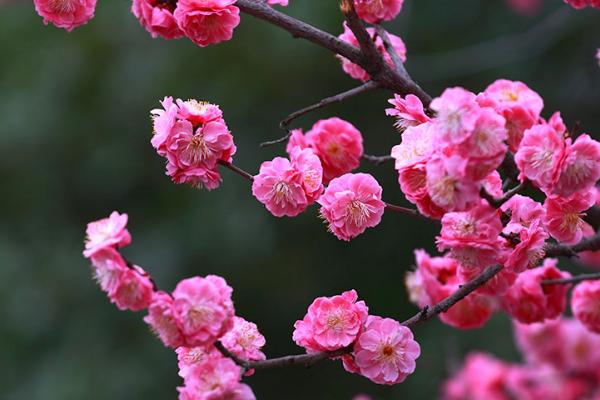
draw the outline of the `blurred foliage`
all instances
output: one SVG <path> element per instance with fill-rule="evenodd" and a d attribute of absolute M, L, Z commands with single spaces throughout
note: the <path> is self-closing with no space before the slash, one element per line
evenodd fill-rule
<path fill-rule="evenodd" d="M 314 298 L 356 288 L 373 313 L 403 319 L 415 312 L 403 288 L 403 275 L 413 262 L 413 248 L 423 247 L 433 252 L 435 227 L 400 215 L 386 214 L 383 223 L 349 244 L 337 241 L 318 221 L 315 207 L 296 219 L 274 219 L 250 194 L 248 183 L 224 170 L 224 186 L 212 193 L 173 185 L 165 175 L 163 162 L 151 149 L 149 112 L 163 96 L 205 99 L 221 105 L 238 146 L 237 165 L 255 172 L 260 162 L 282 152 L 282 147 L 260 149 L 258 143 L 281 135 L 277 121 L 292 111 L 357 84 L 342 73 L 336 59 L 329 53 L 245 15 L 233 41 L 201 50 L 188 41 L 153 40 L 138 24 L 125 1 L 100 1 L 95 20 L 70 34 L 42 24 L 29 2 L 14 2 L 0 8 L 0 178 L 2 182 L 0 240 L 0 395 L 4 399 L 175 399 L 179 383 L 175 354 L 153 337 L 139 315 L 117 311 L 95 285 L 81 253 L 85 224 L 117 210 L 129 213 L 134 242 L 124 253 L 153 274 L 161 287 L 171 290 L 180 278 L 215 273 L 224 276 L 233 287 L 238 314 L 258 323 L 268 341 L 266 352 L 272 356 L 301 352 L 291 340 L 292 326 Z M 408 68 L 430 93 L 438 94 L 447 86 L 463 85 L 477 92 L 497 78 L 524 80 L 546 99 L 546 116 L 559 109 L 570 125 L 579 120 L 583 129 L 593 134 L 600 132 L 600 71 L 593 56 L 600 36 L 599 12 L 576 12 L 554 0 L 535 18 L 515 16 L 502 1 L 466 0 L 408 0 L 400 17 L 388 28 L 404 37 L 409 50 Z M 424 350 L 416 373 L 397 387 L 379 387 L 358 376 L 346 373 L 337 362 L 325 363 L 306 370 L 299 368 L 261 372 L 248 379 L 259 399 L 349 399 L 360 391 L 380 399 L 432 399 L 449 368 L 471 349 L 485 349 L 507 360 L 518 357 L 511 339 L 510 321 L 498 315 L 484 329 L 462 333 L 432 321 L 414 331 Z M 347 118 L 364 132 L 368 153 L 383 154 L 400 139 L 383 113 L 389 93 L 371 93 L 301 119 L 306 129 L 318 118 L 336 115 Z M 336 34 L 342 29 L 336 2 L 293 0 L 288 12 Z M 403 203 L 392 166 L 363 166 L 382 182 L 388 202 Z M 560 9 L 560 23 L 528 40 L 516 35 L 499 47 L 493 39 L 526 32 Z M 467 59 L 460 57 L 463 48 L 488 41 Z"/>

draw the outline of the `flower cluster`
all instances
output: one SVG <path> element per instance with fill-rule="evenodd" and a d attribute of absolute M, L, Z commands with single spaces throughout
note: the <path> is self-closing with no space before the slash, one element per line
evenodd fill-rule
<path fill-rule="evenodd" d="M 335 296 L 317 298 L 309 307 L 305 318 L 296 322 L 294 326 L 293 340 L 310 353 L 321 351 L 334 351 L 348 349 L 348 354 L 342 354 L 343 368 L 352 373 L 357 373 L 379 384 L 391 385 L 403 382 L 415 369 L 415 360 L 420 356 L 420 348 L 409 328 L 403 326 L 393 319 L 370 315 L 364 301 L 357 301 L 358 297 L 356 291 L 352 290 Z"/>
<path fill-rule="evenodd" d="M 233 138 L 222 116 L 222 112 L 218 106 L 209 103 L 192 100 L 184 101 L 177 99 L 175 103 L 171 97 L 166 97 L 161 103 L 164 108 L 151 111 L 154 132 L 151 142 L 157 153 L 167 159 L 166 172 L 175 183 L 187 183 L 195 187 L 204 187 L 209 190 L 215 189 L 220 185 L 221 179 L 217 166 L 219 162 L 230 163 L 236 150 Z"/>
<path fill-rule="evenodd" d="M 559 319 L 542 323 L 525 325 L 516 323 L 514 327 L 517 343 L 525 359 L 523 364 L 511 364 L 497 359 L 484 353 L 472 353 L 467 356 L 461 369 L 445 382 L 442 389 L 442 400 L 487 399 L 507 400 L 514 399 L 532 400 L 536 399 L 561 400 L 596 399 L 600 394 L 600 385 L 598 385 L 598 369 L 600 365 L 600 337 L 586 330 L 578 321 L 569 319 Z"/>
<path fill-rule="evenodd" d="M 226 350 L 245 361 L 264 360 L 265 356 L 261 350 L 265 342 L 256 325 L 236 316 L 232 299 L 232 289 L 222 277 L 211 275 L 204 277 L 194 277 L 180 281 L 172 293 L 159 290 L 146 272 L 124 260 L 116 249 L 131 243 L 131 236 L 126 227 L 128 215 L 113 212 L 109 217 L 87 225 L 84 256 L 91 259 L 94 275 L 100 286 L 119 309 L 137 311 L 148 309 L 148 313 L 144 320 L 167 347 L 173 348 L 178 354 L 180 373 L 185 385 L 179 388 L 180 400 L 201 400 L 218 399 L 255 400 L 254 394 L 247 385 L 240 383 L 242 369 L 230 358 L 223 355 L 214 345 L 219 340 Z"/>
<path fill-rule="evenodd" d="M 171 0 L 167 1 L 145 0 L 133 0 L 132 7 L 132 12 L 138 19 L 141 25 L 155 38 L 159 36 L 168 39 L 174 39 L 186 36 L 193 42 L 199 46 L 204 47 L 214 43 L 231 40 L 234 30 L 240 22 L 239 11 L 238 7 L 234 6 L 236 0 Z"/>
<path fill-rule="evenodd" d="M 371 79 L 369 75 L 363 68 L 353 63 L 344 57 L 338 56 L 341 61 L 344 72 L 354 79 L 355 79 L 365 82 Z M 386 48 L 383 39 L 377 35 L 374 28 L 368 28 L 367 31 L 371 37 L 375 38 L 374 41 L 375 46 L 387 64 L 393 67 L 394 63 L 393 60 Z M 406 47 L 401 38 L 395 35 L 388 34 L 390 41 L 396 53 L 404 63 L 406 60 Z M 345 22 L 343 26 L 344 32 L 337 37 L 342 40 L 350 44 L 355 47 L 361 47 L 356 37 Z M 380 3 L 380 0 L 374 1 L 368 0 L 364 3 Z"/>

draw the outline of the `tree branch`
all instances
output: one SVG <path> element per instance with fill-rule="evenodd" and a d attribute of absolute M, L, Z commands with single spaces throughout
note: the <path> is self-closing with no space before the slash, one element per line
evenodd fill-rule
<path fill-rule="evenodd" d="M 576 257 L 578 252 L 587 251 L 596 251 L 600 250 L 600 233 L 597 233 L 594 235 L 584 239 L 580 242 L 576 244 L 571 246 L 562 244 L 550 244 L 546 245 L 546 257 L 554 257 L 561 256 L 572 257 Z"/>
<path fill-rule="evenodd" d="M 365 57 L 365 62 L 364 69 L 372 76 L 377 76 L 383 68 L 386 63 L 376 47 L 373 39 L 356 13 L 354 6 L 354 0 L 341 0 L 341 9 L 346 19 L 348 26 L 356 38 Z"/>
<path fill-rule="evenodd" d="M 583 274 L 569 278 L 545 280 L 540 283 L 543 285 L 549 285 L 568 284 L 577 283 L 588 280 L 600 280 L 600 273 L 591 273 L 589 274 Z"/>
<path fill-rule="evenodd" d="M 230 169 L 232 171 L 238 175 L 252 182 L 254 180 L 254 176 L 246 171 L 230 163 L 220 160 L 219 159 L 218 163 L 226 168 Z"/>
<path fill-rule="evenodd" d="M 382 156 L 377 156 L 365 154 L 362 154 L 362 159 L 368 162 L 372 163 L 377 166 L 390 161 L 394 161 L 395 160 L 392 156 L 388 155 Z"/>
<path fill-rule="evenodd" d="M 265 147 L 284 142 L 290 138 L 291 134 L 289 127 L 294 120 L 313 111 L 323 108 L 332 104 L 341 102 L 352 97 L 375 89 L 379 87 L 378 83 L 373 81 L 369 81 L 360 86 L 354 88 L 342 93 L 329 97 L 323 99 L 317 103 L 309 106 L 297 111 L 293 112 L 280 122 L 280 127 L 288 133 L 286 135 L 278 139 L 261 143 L 260 146 Z"/>
<path fill-rule="evenodd" d="M 454 305 L 466 297 L 491 279 L 502 270 L 503 266 L 501 265 L 496 265 L 487 268 L 478 276 L 469 282 L 463 285 L 453 294 L 444 300 L 431 307 L 425 307 L 415 315 L 402 323 L 404 326 L 411 327 L 419 323 L 427 320 L 441 313 L 445 312 Z"/>

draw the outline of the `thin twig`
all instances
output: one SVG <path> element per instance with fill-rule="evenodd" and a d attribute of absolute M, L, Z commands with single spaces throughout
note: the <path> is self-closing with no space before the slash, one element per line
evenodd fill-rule
<path fill-rule="evenodd" d="M 417 217 L 421 217 L 426 218 L 421 214 L 416 209 L 399 206 L 388 203 L 385 203 L 385 208 L 391 211 Z"/>
<path fill-rule="evenodd" d="M 377 166 L 387 162 L 393 161 L 395 160 L 392 156 L 388 155 L 382 156 L 377 156 L 365 154 L 362 154 L 362 159 L 373 164 Z"/>
<path fill-rule="evenodd" d="M 230 169 L 232 171 L 242 177 L 252 182 L 254 179 L 253 175 L 246 171 L 230 163 L 220 160 L 219 159 L 218 163 L 226 168 Z"/>
<path fill-rule="evenodd" d="M 463 285 L 453 294 L 444 300 L 431 307 L 425 307 L 415 315 L 402 323 L 404 326 L 411 327 L 419 323 L 427 320 L 441 313 L 445 312 L 458 302 L 486 283 L 502 270 L 502 265 L 497 265 L 486 268 L 481 274 L 471 281 Z"/>
<path fill-rule="evenodd" d="M 382 56 L 377 49 L 373 39 L 356 13 L 354 6 L 354 0 L 341 0 L 341 9 L 346 19 L 348 26 L 353 33 L 366 59 L 366 69 L 369 74 L 376 75 L 383 69 L 385 62 Z"/>
<path fill-rule="evenodd" d="M 499 208 L 505 203 L 517 194 L 526 188 L 529 182 L 525 180 L 513 188 L 505 192 L 505 194 L 500 198 L 495 198 L 489 194 L 485 188 L 482 188 L 480 196 L 487 200 L 490 205 L 495 208 Z"/>
<path fill-rule="evenodd" d="M 385 47 L 393 62 L 397 70 L 399 71 L 404 69 L 403 64 L 404 64 L 393 45 L 387 32 L 384 27 L 376 23 L 375 28 L 377 33 L 381 38 L 384 43 Z"/>
<path fill-rule="evenodd" d="M 584 251 L 596 251 L 600 250 L 600 233 L 597 233 L 594 235 L 584 239 L 578 243 L 574 245 L 554 244 L 548 244 L 545 249 L 546 257 L 555 257 L 560 256 L 573 257 L 577 257 L 577 253 Z"/>
<path fill-rule="evenodd" d="M 290 124 L 296 119 L 313 111 L 323 108 L 332 104 L 341 102 L 354 96 L 368 92 L 379 87 L 378 83 L 373 81 L 369 81 L 360 86 L 354 88 L 342 93 L 329 97 L 323 99 L 317 103 L 309 106 L 297 111 L 293 112 L 280 122 L 280 127 L 288 133 L 286 135 L 278 139 L 261 143 L 260 146 L 265 147 L 281 143 L 287 141 L 291 135 L 290 128 Z"/>
<path fill-rule="evenodd" d="M 591 273 L 589 274 L 583 274 L 568 278 L 559 279 L 545 280 L 540 283 L 543 285 L 549 285 L 568 284 L 577 283 L 588 280 L 600 280 L 600 273 Z"/>

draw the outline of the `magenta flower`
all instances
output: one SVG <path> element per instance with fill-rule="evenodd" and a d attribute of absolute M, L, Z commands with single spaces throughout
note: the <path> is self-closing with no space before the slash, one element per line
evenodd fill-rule
<path fill-rule="evenodd" d="M 320 159 L 310 148 L 304 149 L 297 147 L 290 152 L 290 157 L 291 163 L 300 173 L 300 179 L 302 183 L 302 187 L 305 193 L 309 205 L 314 203 L 319 198 L 323 191 L 323 170 Z"/>
<path fill-rule="evenodd" d="M 234 308 L 231 298 L 232 290 L 223 278 L 209 274 L 206 278 L 197 277 L 186 279 L 179 282 L 172 294 L 174 300 L 173 311 L 178 327 L 184 335 L 185 343 L 187 347 L 203 346 L 210 345 L 228 331 L 233 325 Z"/>
<path fill-rule="evenodd" d="M 236 0 L 178 0 L 174 15 L 176 21 L 179 27 L 187 37 L 200 47 L 204 47 L 211 44 L 231 40 L 234 30 L 240 22 L 239 9 L 233 5 Z"/>
<path fill-rule="evenodd" d="M 462 211 L 468 209 L 477 204 L 480 200 L 480 183 L 471 180 L 467 180 L 464 174 L 468 160 L 456 155 L 442 158 L 438 156 L 433 157 L 426 163 L 427 186 L 428 194 L 435 205 L 447 211 Z"/>
<path fill-rule="evenodd" d="M 393 99 L 387 101 L 395 107 L 386 109 L 386 115 L 396 117 L 396 127 L 401 131 L 411 126 L 416 126 L 431 121 L 431 118 L 425 114 L 424 107 L 420 99 L 416 96 L 411 94 L 407 95 L 403 98 L 399 95 L 396 94 Z"/>
<path fill-rule="evenodd" d="M 501 299 L 502 305 L 505 311 L 513 318 L 522 323 L 528 323 L 541 322 L 547 319 L 553 319 L 559 317 L 564 311 L 566 307 L 566 296 L 570 285 L 554 285 L 542 287 L 541 282 L 547 280 L 569 278 L 571 275 L 567 272 L 560 271 L 556 266 L 558 261 L 554 259 L 547 259 L 542 267 L 532 269 L 521 273 L 514 284 Z"/>
<path fill-rule="evenodd" d="M 233 320 L 233 326 L 220 340 L 225 348 L 242 359 L 247 360 L 263 360 L 267 358 L 261 350 L 266 342 L 265 338 L 259 331 L 257 325 L 242 318 L 235 316 Z"/>
<path fill-rule="evenodd" d="M 589 190 L 584 192 L 579 192 L 568 198 L 554 197 L 556 198 L 548 197 L 544 203 L 545 213 L 543 220 L 544 225 L 550 235 L 558 241 L 567 244 L 577 244 L 583 237 L 585 232 L 589 226 L 583 219 L 585 212 L 596 203 L 596 194 L 595 190 Z"/>
<path fill-rule="evenodd" d="M 221 358 L 222 356 L 220 352 L 214 347 L 196 347 L 190 348 L 181 346 L 175 349 L 177 355 L 179 371 L 179 376 L 185 379 L 191 374 L 196 367 L 205 362 L 210 358 Z"/>
<path fill-rule="evenodd" d="M 509 366 L 501 361 L 482 353 L 471 353 L 466 358 L 463 366 L 452 378 L 444 382 L 442 400 L 448 400 L 479 399 L 494 400 L 507 400 L 510 398 L 506 396 L 506 381 L 508 377 Z"/>
<path fill-rule="evenodd" d="M 356 340 L 368 315 L 368 309 L 364 301 L 357 301 L 358 296 L 355 290 L 351 290 L 332 297 L 319 297 L 311 304 L 305 317 L 294 324 L 293 340 L 300 346 L 305 348 L 309 353 L 320 351 L 334 351 L 348 346 Z"/>
<path fill-rule="evenodd" d="M 320 212 L 322 217 L 328 222 L 329 229 L 338 239 L 348 241 L 364 232 L 367 228 L 376 227 L 380 222 L 386 205 L 382 200 L 382 188 L 370 174 L 358 173 L 360 174 L 346 174 L 331 181 L 324 194 L 319 198 L 318 202 L 321 206 Z"/>
<path fill-rule="evenodd" d="M 143 0 L 133 0 L 132 7 L 132 12 L 139 21 L 142 26 L 150 33 L 153 38 L 160 36 L 166 39 L 176 39 L 185 35 L 179 28 L 173 14 L 175 10 L 177 3 L 173 1 Z"/>
<path fill-rule="evenodd" d="M 469 137 L 473 131 L 481 108 L 476 101 L 476 95 L 460 87 L 450 88 L 445 90 L 440 97 L 433 99 L 430 106 L 437 114 L 434 120 L 435 130 L 434 136 L 436 143 L 439 147 L 450 145 L 459 144 Z"/>
<path fill-rule="evenodd" d="M 50 22 L 57 27 L 65 29 L 70 32 L 74 29 L 89 22 L 94 16 L 96 5 L 96 0 L 34 0 L 36 12 L 42 17 L 46 25 Z"/>
<path fill-rule="evenodd" d="M 412 333 L 409 328 L 403 326 L 398 322 L 392 319 L 375 316 L 368 316 L 363 330 L 354 346 L 354 360 L 360 374 L 379 384 L 393 385 L 404 381 L 406 377 L 414 372 L 416 365 L 415 361 L 420 355 L 420 346 L 414 339 Z"/>
<path fill-rule="evenodd" d="M 600 281 L 585 281 L 577 285 L 573 291 L 571 302 L 571 307 L 574 317 L 582 323 L 589 330 L 596 333 L 600 333 Z"/>
<path fill-rule="evenodd" d="M 168 294 L 164 292 L 154 292 L 152 300 L 148 308 L 148 314 L 143 320 L 150 326 L 153 332 L 158 336 L 165 346 L 173 348 L 185 345 L 185 340 L 182 332 L 178 326 L 173 307 L 173 298 Z"/>
<path fill-rule="evenodd" d="M 119 276 L 118 281 L 113 291 L 108 293 L 110 300 L 121 310 L 139 311 L 148 308 L 152 300 L 153 290 L 153 285 L 147 273 L 141 268 L 137 266 L 132 266 L 121 272 Z"/>
<path fill-rule="evenodd" d="M 284 216 L 293 217 L 299 214 L 305 210 L 309 202 L 304 187 L 305 183 L 302 173 L 287 159 L 281 157 L 277 157 L 270 161 L 263 162 L 260 168 L 259 174 L 254 177 L 252 188 L 252 192 L 255 198 L 265 205 L 268 210 L 276 217 L 280 217 Z"/>
<path fill-rule="evenodd" d="M 555 184 L 551 190 L 551 194 L 566 197 L 578 192 L 586 191 L 595 185 L 600 178 L 600 143 L 590 138 L 590 136 L 583 134 L 577 138 L 573 144 L 568 139 L 564 158 L 561 163 L 557 175 L 557 179 Z"/>
<path fill-rule="evenodd" d="M 85 248 L 83 255 L 87 258 L 91 257 L 97 252 L 104 249 L 122 247 L 131 244 L 131 236 L 129 232 L 126 228 L 128 220 L 128 214 L 119 214 L 116 210 L 107 218 L 89 223 L 86 230 Z"/>
<path fill-rule="evenodd" d="M 393 19 L 398 15 L 401 10 L 404 0 L 354 0 L 355 8 L 356 12 L 360 18 L 369 23 L 375 24 L 384 20 L 388 21 Z"/>
<path fill-rule="evenodd" d="M 358 167 L 360 163 L 360 159 L 363 154 L 363 139 L 359 130 L 350 123 L 339 118 L 335 117 L 319 121 L 313 125 L 312 129 L 305 134 L 305 140 L 319 158 L 321 162 L 323 170 L 323 183 L 326 184 L 335 178 L 352 171 Z"/>

